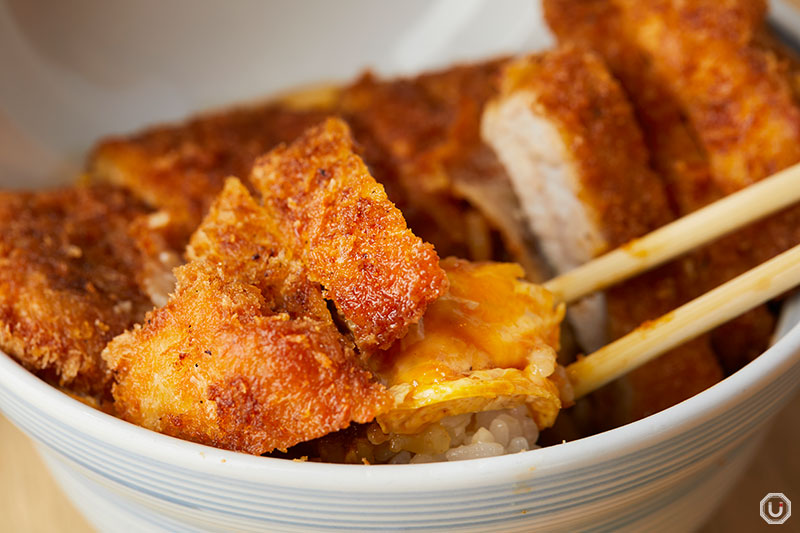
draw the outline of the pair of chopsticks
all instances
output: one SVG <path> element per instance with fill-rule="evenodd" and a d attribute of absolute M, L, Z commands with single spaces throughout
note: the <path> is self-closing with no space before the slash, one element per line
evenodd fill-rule
<path fill-rule="evenodd" d="M 569 365 L 567 372 L 577 398 L 582 397 L 669 350 L 714 328 L 800 284 L 800 244 L 659 318 Z M 661 264 L 705 243 L 800 201 L 800 163 L 677 220 L 544 284 L 562 302 L 569 303 Z"/>

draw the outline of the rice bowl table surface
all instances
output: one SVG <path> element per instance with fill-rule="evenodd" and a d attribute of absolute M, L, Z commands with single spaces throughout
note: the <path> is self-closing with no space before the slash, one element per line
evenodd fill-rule
<path fill-rule="evenodd" d="M 46 470 L 31 442 L 5 418 L 0 415 L 0 512 L 5 530 L 23 533 L 43 533 L 57 530 L 61 533 L 89 533 L 94 531 L 77 511 Z M 800 426 L 797 414 L 800 410 L 800 396 L 798 396 L 777 416 L 758 453 L 733 490 L 699 533 L 740 533 L 765 530 L 767 526 L 757 514 L 757 503 L 767 492 L 782 492 L 800 502 L 800 455 L 795 453 L 800 446 Z M 800 516 L 789 518 L 788 524 L 795 520 L 800 524 Z M 796 524 L 785 531 L 795 530 Z"/>

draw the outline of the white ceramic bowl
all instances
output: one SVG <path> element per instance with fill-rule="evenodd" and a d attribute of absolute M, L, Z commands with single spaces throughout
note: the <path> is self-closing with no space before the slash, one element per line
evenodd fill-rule
<path fill-rule="evenodd" d="M 750 365 L 705 392 L 651 417 L 602 434 L 553 447 L 502 457 L 446 464 L 365 466 L 297 463 L 223 451 L 153 433 L 97 412 L 52 389 L 0 353 L 0 410 L 33 439 L 48 465 L 71 499 L 100 531 L 358 531 L 362 530 L 561 531 L 690 531 L 703 522 L 747 463 L 772 415 L 792 396 L 800 380 L 800 305 L 795 301 L 785 310 L 775 345 Z M 322 79 L 345 79 L 370 64 L 389 74 L 502 52 L 534 49 L 550 43 L 535 3 L 530 0 L 495 2 L 448 0 L 374 4 L 366 1 L 286 3 L 240 2 L 230 6 L 205 1 L 110 3 L 86 0 L 42 6 L 19 0 L 0 5 L 0 187 L 36 187 L 72 179 L 88 146 L 102 134 L 130 130 L 152 121 L 179 118 L 187 112 L 258 96 L 294 85 Z M 790 30 L 795 15 L 784 7 L 780 18 Z"/>

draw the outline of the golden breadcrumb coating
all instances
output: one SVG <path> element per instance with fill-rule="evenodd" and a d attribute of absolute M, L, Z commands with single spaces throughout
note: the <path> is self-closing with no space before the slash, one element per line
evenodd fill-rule
<path fill-rule="evenodd" d="M 494 90 L 494 75 L 502 62 L 498 60 L 457 67 L 410 78 L 379 80 L 368 74 L 346 87 L 291 93 L 278 101 L 197 116 L 181 124 L 154 127 L 129 137 L 112 137 L 99 142 L 88 159 L 91 179 L 121 184 L 152 206 L 169 214 L 174 231 L 188 240 L 228 175 L 239 175 L 249 188 L 249 171 L 256 158 L 282 142 L 291 142 L 307 128 L 334 114 L 343 117 L 353 129 L 359 154 L 405 217 L 410 228 L 442 254 L 482 260 L 511 258 L 522 263 L 531 279 L 544 280 L 544 266 L 536 255 L 535 244 L 521 222 L 521 210 L 503 169 L 489 149 L 479 140 L 478 125 L 482 106 Z"/>
<path fill-rule="evenodd" d="M 309 280 L 303 266 L 278 249 L 269 214 L 258 205 L 238 180 L 230 180 L 191 242 L 190 263 L 177 269 L 178 285 L 168 304 L 148 314 L 144 323 L 114 339 L 102 354 L 116 378 L 113 392 L 118 413 L 127 420 L 170 435 L 210 445 L 255 454 L 285 448 L 348 426 L 352 422 L 369 422 L 387 401 L 386 391 L 360 365 L 349 341 L 338 331 L 326 307 L 319 285 Z"/>
<path fill-rule="evenodd" d="M 634 5 L 608 0 L 544 0 L 546 19 L 560 40 L 578 42 L 599 51 L 628 92 L 642 125 L 655 167 L 665 179 L 673 202 L 681 216 L 705 205 L 741 185 L 722 170 L 723 162 L 743 158 L 736 166 L 749 168 L 750 177 L 738 174 L 738 181 L 757 180 L 796 157 L 795 114 L 789 95 L 796 106 L 799 83 L 797 59 L 763 26 L 764 2 L 638 2 Z M 694 297 L 774 256 L 799 241 L 800 211 L 795 207 L 724 238 L 688 257 L 692 265 L 686 269 L 695 279 L 685 297 Z M 764 306 L 738 318 L 712 334 L 716 350 L 727 370 L 732 371 L 761 351 L 768 344 L 770 327 L 776 317 Z M 760 104 L 781 101 L 772 111 L 777 117 L 755 111 Z M 769 150 L 758 149 L 759 142 L 770 144 Z M 712 158 L 719 162 L 716 171 L 712 167 Z M 650 26 L 641 21 L 651 15 Z"/>
<path fill-rule="evenodd" d="M 598 53 L 625 90 L 633 106 L 651 156 L 651 162 L 665 182 L 668 195 L 678 213 L 689 212 L 719 198 L 721 194 L 713 180 L 706 155 L 679 101 L 643 51 L 638 47 L 623 21 L 618 8 L 611 0 L 542 0 L 546 22 L 562 43 L 573 43 Z"/>
<path fill-rule="evenodd" d="M 654 67 L 668 83 L 684 109 L 708 154 L 713 176 L 723 192 L 730 193 L 800 160 L 800 113 L 793 100 L 792 87 L 773 52 L 750 45 L 763 20 L 765 7 L 763 2 L 735 0 L 696 0 L 681 3 L 658 0 L 636 1 L 618 0 L 623 19 L 640 48 L 652 59 Z"/>
<path fill-rule="evenodd" d="M 511 62 L 505 71 L 501 96 L 489 107 L 489 111 L 499 110 L 524 97 L 531 115 L 554 126 L 561 138 L 573 181 L 570 191 L 589 216 L 592 229 L 601 235 L 601 246 L 585 251 L 585 260 L 604 251 L 621 245 L 658 227 L 674 218 L 663 182 L 650 168 L 647 149 L 626 95 L 597 56 L 573 41 L 553 51 Z M 715 383 L 722 375 L 710 345 L 710 339 L 706 336 L 671 351 L 631 373 L 621 383 L 627 394 L 620 396 L 618 387 L 597 395 L 601 402 L 614 402 L 618 407 L 612 415 L 621 423 L 644 416 L 685 399 Z M 623 335 L 647 320 L 654 319 L 678 306 L 687 299 L 681 279 L 687 278 L 682 261 L 623 283 L 606 291 L 605 298 L 610 340 Z M 585 31 L 601 32 L 587 23 Z M 514 118 L 508 112 L 504 118 L 510 122 Z M 545 224 L 540 222 L 539 237 Z"/>
<path fill-rule="evenodd" d="M 367 354 L 375 348 L 386 348 L 405 334 L 409 326 L 419 320 L 428 304 L 446 291 L 447 280 L 432 246 L 423 242 L 408 229 L 401 213 L 389 200 L 382 186 L 373 179 L 362 160 L 354 153 L 349 128 L 340 119 L 329 119 L 323 124 L 309 130 L 288 147 L 279 147 L 255 163 L 250 179 L 262 194 L 264 206 L 276 224 L 283 247 L 306 267 L 310 279 L 324 286 L 325 296 L 333 302 L 353 333 L 358 347 Z"/>
<path fill-rule="evenodd" d="M 707 172 L 714 181 L 714 196 L 719 197 L 763 178 L 800 160 L 800 111 L 798 107 L 797 60 L 775 41 L 764 26 L 765 2 L 733 0 L 721 2 L 694 0 L 690 2 L 618 2 L 621 23 L 632 38 L 630 43 L 648 57 L 660 85 L 670 91 L 686 117 L 707 157 Z M 765 261 L 800 241 L 800 208 L 791 208 L 724 238 L 692 255 L 698 280 L 694 297 Z M 731 370 L 749 360 L 767 345 L 769 324 L 774 324 L 774 316 L 765 306 L 743 316 L 712 334 L 725 367 Z M 700 200 L 693 205 L 686 201 L 682 214 L 707 203 Z M 734 331 L 739 343 L 729 342 Z M 686 181 L 690 183 L 694 176 L 686 175 Z"/>
<path fill-rule="evenodd" d="M 0 192 L 0 348 L 49 381 L 81 394 L 104 394 L 110 385 L 110 378 L 99 354 L 108 341 L 141 319 L 152 306 L 146 291 L 149 260 L 138 243 L 133 223 L 148 218 L 149 210 L 121 189 L 104 185 L 91 187 L 73 187 L 40 192 Z M 157 255 L 162 251 L 154 243 L 147 252 Z"/>
<path fill-rule="evenodd" d="M 524 266 L 529 279 L 541 282 L 546 276 L 546 268 L 536 253 L 534 240 L 524 224 L 522 212 L 507 175 L 492 151 L 480 138 L 480 120 L 485 104 L 496 92 L 496 78 L 506 59 L 498 59 L 481 63 L 457 66 L 408 78 L 381 80 L 368 73 L 342 91 L 340 110 L 354 130 L 356 139 L 367 146 L 366 160 L 371 167 L 374 161 L 369 152 L 380 152 L 395 176 L 394 180 L 405 192 L 405 200 L 400 206 L 414 232 L 435 245 L 441 256 L 454 255 L 475 260 L 511 258 Z M 493 242 L 495 232 L 502 243 Z M 431 228 L 435 228 L 438 234 L 430 235 Z"/>
<path fill-rule="evenodd" d="M 710 336 L 706 334 L 692 340 L 631 371 L 614 385 L 618 389 L 609 400 L 608 390 L 597 396 L 605 401 L 619 402 L 610 421 L 617 424 L 622 424 L 645 417 L 674 405 L 714 385 L 724 377 L 720 364 L 712 347 Z M 687 269 L 691 269 L 693 263 L 685 261 L 676 261 L 636 277 L 609 289 L 606 293 L 609 317 L 610 338 L 615 339 L 621 337 L 642 324 L 666 314 L 689 300 L 686 285 L 695 290 L 695 281 Z M 625 393 L 619 394 L 620 388 Z"/>
<path fill-rule="evenodd" d="M 525 91 L 532 95 L 532 105 L 558 128 L 571 160 L 577 167 L 580 181 L 580 200 L 590 208 L 605 237 L 607 247 L 614 248 L 669 221 L 672 216 L 660 179 L 648 166 L 648 154 L 628 100 L 601 60 L 590 51 L 567 45 L 541 55 L 522 58 L 507 65 L 502 78 L 502 95 L 517 95 Z"/>
<path fill-rule="evenodd" d="M 198 226 L 228 176 L 247 176 L 255 159 L 280 143 L 293 140 L 307 128 L 323 120 L 327 112 L 315 109 L 302 110 L 275 104 L 237 108 L 195 117 L 184 123 L 154 127 L 130 137 L 113 137 L 102 140 L 93 150 L 89 159 L 89 172 L 94 180 L 114 183 L 127 188 L 148 204 L 167 213 L 185 241 Z"/>
<path fill-rule="evenodd" d="M 564 305 L 556 303 L 553 295 L 540 286 L 523 281 L 524 272 L 519 265 L 506 263 L 476 263 L 448 257 L 441 263 L 449 278 L 449 291 L 429 306 L 421 322 L 387 351 L 375 356 L 370 365 L 387 385 L 394 399 L 393 407 L 376 418 L 386 433 L 416 433 L 427 425 L 448 416 L 527 404 L 538 425 L 543 428 L 553 424 L 562 406 L 571 404 L 571 393 L 559 391 L 556 357 L 559 346 L 559 326 L 564 315 Z"/>

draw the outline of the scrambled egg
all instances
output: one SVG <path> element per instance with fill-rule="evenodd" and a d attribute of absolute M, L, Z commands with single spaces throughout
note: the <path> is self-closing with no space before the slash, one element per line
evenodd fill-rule
<path fill-rule="evenodd" d="M 449 292 L 430 305 L 423 319 L 408 334 L 384 353 L 372 359 L 373 371 L 384 380 L 394 401 L 393 406 L 378 416 L 377 420 L 384 432 L 410 434 L 447 416 L 480 411 L 507 408 L 526 403 L 540 428 L 552 425 L 562 405 L 560 388 L 566 384 L 557 370 L 556 357 L 559 340 L 559 325 L 564 315 L 564 306 L 556 303 L 554 297 L 542 287 L 522 281 L 523 271 L 519 265 L 500 263 L 474 263 L 452 258 L 441 261 L 450 281 Z"/>

